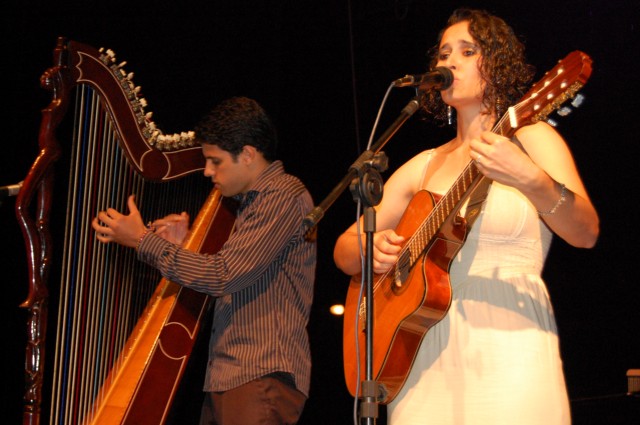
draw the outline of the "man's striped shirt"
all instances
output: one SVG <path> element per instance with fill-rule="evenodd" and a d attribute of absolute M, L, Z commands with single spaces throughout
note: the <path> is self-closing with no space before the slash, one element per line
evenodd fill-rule
<path fill-rule="evenodd" d="M 308 337 L 306 328 L 312 303 L 316 261 L 316 242 L 306 240 L 303 219 L 313 207 L 313 201 L 308 191 L 298 179 L 285 173 L 281 161 L 273 161 L 254 185 L 240 200 L 234 231 L 217 254 L 208 255 L 190 252 L 151 233 L 144 238 L 138 249 L 139 259 L 157 268 L 163 276 L 186 287 L 208 294 L 215 298 L 213 329 L 210 341 L 209 361 L 204 387 L 204 391 L 226 391 L 273 372 L 284 372 L 292 374 L 297 389 L 308 396 L 310 382 L 311 360 Z"/>

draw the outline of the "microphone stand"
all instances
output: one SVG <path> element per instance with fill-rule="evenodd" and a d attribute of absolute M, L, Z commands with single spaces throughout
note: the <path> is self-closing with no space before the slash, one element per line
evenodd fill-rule
<path fill-rule="evenodd" d="M 388 163 L 386 155 L 381 150 L 384 146 L 398 130 L 418 109 L 420 105 L 416 96 L 403 108 L 400 115 L 380 137 L 369 150 L 363 152 L 360 156 L 351 166 L 348 172 L 327 197 L 305 217 L 304 223 L 312 230 L 323 217 L 325 212 L 349 185 L 354 200 L 362 202 L 365 207 L 363 216 L 366 245 L 365 263 L 363 273 L 366 289 L 366 346 L 365 379 L 362 384 L 362 394 L 360 408 L 360 418 L 368 425 L 374 425 L 378 416 L 378 402 L 383 398 L 384 388 L 380 388 L 373 375 L 373 238 L 376 228 L 374 206 L 378 204 L 382 198 L 383 190 L 382 178 L 379 171 L 386 171 Z"/>

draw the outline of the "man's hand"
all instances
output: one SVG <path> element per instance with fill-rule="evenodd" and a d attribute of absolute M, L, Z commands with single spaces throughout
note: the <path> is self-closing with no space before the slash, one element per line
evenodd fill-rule
<path fill-rule="evenodd" d="M 155 233 L 170 242 L 180 245 L 182 244 L 189 230 L 189 216 L 185 211 L 180 214 L 171 214 L 163 218 L 154 221 L 152 225 L 155 229 Z"/>
<path fill-rule="evenodd" d="M 96 233 L 96 237 L 100 242 L 107 243 L 114 242 L 124 246 L 132 247 L 136 248 L 141 238 L 147 230 L 145 226 L 140 213 L 134 201 L 134 195 L 129 195 L 128 202 L 129 215 L 124 215 L 112 208 L 109 208 L 105 211 L 100 211 L 97 216 L 92 222 L 92 226 Z"/>

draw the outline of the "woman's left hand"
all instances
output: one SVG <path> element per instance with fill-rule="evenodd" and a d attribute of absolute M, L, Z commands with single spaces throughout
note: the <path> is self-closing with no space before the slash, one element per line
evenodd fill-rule
<path fill-rule="evenodd" d="M 472 140 L 470 144 L 470 154 L 472 159 L 474 159 L 479 170 L 487 177 L 500 183 L 518 188 L 526 187 L 528 183 L 537 178 L 542 171 L 523 150 L 521 146 L 512 140 L 505 137 L 489 131 L 486 131 L 481 134 L 481 138 Z"/>

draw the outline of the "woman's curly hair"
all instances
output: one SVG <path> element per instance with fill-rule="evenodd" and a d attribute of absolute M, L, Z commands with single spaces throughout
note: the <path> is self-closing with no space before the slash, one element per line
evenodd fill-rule
<path fill-rule="evenodd" d="M 469 32 L 481 50 L 480 75 L 486 82 L 483 101 L 487 113 L 494 113 L 498 119 L 504 113 L 507 108 L 518 102 L 527 91 L 536 69 L 526 62 L 523 43 L 518 40 L 511 27 L 507 25 L 505 21 L 482 10 L 459 9 L 454 11 L 448 20 L 446 27 L 441 31 L 438 37 L 438 43 L 429 50 L 430 62 L 430 69 L 434 69 L 438 60 L 439 46 L 445 30 L 451 26 L 460 22 L 469 21 Z M 436 121 L 447 123 L 447 105 L 443 102 L 439 91 L 424 91 L 421 97 L 424 112 L 432 116 Z"/>

